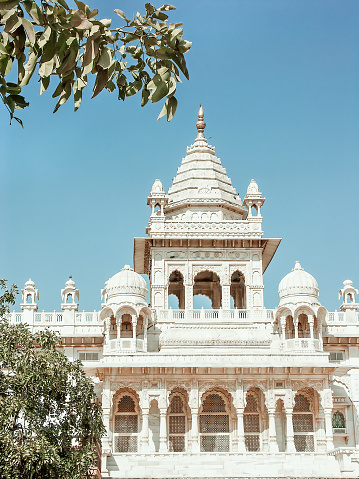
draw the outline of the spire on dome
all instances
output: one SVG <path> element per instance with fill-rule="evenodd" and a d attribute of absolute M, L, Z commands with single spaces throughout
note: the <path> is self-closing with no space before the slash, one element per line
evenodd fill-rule
<path fill-rule="evenodd" d="M 196 125 L 198 132 L 197 138 L 204 138 L 204 130 L 206 126 L 206 124 L 204 120 L 204 112 L 201 104 L 199 109 L 198 116 L 198 120 L 196 124 Z"/>
<path fill-rule="evenodd" d="M 295 261 L 295 265 L 293 269 L 292 270 L 292 271 L 299 270 L 304 270 L 301 266 L 300 262 L 301 261 L 297 260 Z"/>

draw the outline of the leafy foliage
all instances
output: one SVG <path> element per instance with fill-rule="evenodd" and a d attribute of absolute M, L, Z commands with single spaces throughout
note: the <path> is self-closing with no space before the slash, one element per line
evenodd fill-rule
<path fill-rule="evenodd" d="M 95 396 L 92 381 L 84 376 L 80 361 L 70 362 L 62 351 L 57 349 L 61 339 L 49 330 L 33 333 L 23 324 L 11 325 L 3 318 L 0 323 L 0 479 L 52 479 L 76 479 L 91 477 L 89 472 L 96 458 L 96 446 L 104 432 L 100 405 L 95 402 Z"/>
<path fill-rule="evenodd" d="M 0 279 L 0 288 L 4 291 L 2 295 L 0 295 L 0 318 L 2 318 L 5 314 L 9 313 L 9 304 L 15 304 L 16 293 L 17 294 L 18 292 L 17 287 L 14 283 L 9 289 L 6 284 L 6 280 L 4 279 Z"/>
<path fill-rule="evenodd" d="M 144 4 L 146 12 L 144 16 L 137 12 L 131 21 L 119 8 L 114 11 L 125 25 L 119 27 L 111 28 L 111 19 L 97 19 L 98 10 L 92 10 L 81 1 L 75 0 L 77 8 L 70 8 L 65 0 L 0 0 L 0 96 L 10 114 L 10 120 L 15 119 L 22 125 L 21 119 L 14 116 L 15 109 L 22 109 L 30 105 L 21 94 L 24 86 L 28 84 L 36 69 L 40 78 L 40 95 L 50 86 L 50 79 L 56 77 L 58 83 L 52 96 L 58 99 L 54 113 L 73 95 L 75 111 L 80 107 L 83 91 L 88 84 L 88 75 L 95 75 L 92 97 L 95 97 L 106 88 L 109 92 L 117 91 L 119 101 L 142 91 L 141 106 L 145 106 L 150 99 L 153 104 L 167 97 L 159 118 L 166 115 L 169 122 L 172 118 L 178 105 L 175 95 L 177 82 L 181 82 L 180 73 L 189 78 L 184 55 L 191 48 L 191 43 L 183 39 L 182 23 L 167 23 L 168 16 L 165 12 L 176 9 L 166 4 L 157 9 L 149 3 Z M 16 77 L 12 69 L 17 64 L 17 80 L 12 82 L 4 78 L 8 75 Z"/>

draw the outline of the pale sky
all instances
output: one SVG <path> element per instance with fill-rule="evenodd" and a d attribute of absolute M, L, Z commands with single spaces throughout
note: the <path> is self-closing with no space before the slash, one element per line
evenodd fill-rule
<path fill-rule="evenodd" d="M 25 125 L 24 131 L 16 124 L 9 126 L 8 113 L 0 108 L 1 134 L 0 188 L 2 212 L 0 276 L 18 284 L 19 289 L 31 276 L 40 292 L 39 310 L 60 310 L 60 291 L 70 274 L 80 290 L 80 310 L 100 310 L 100 291 L 107 279 L 127 264 L 133 265 L 133 237 L 144 236 L 150 212 L 146 202 L 154 180 L 159 177 L 167 191 L 186 150 L 196 136 L 195 126 L 199 104 L 203 105 L 207 127 L 205 132 L 242 200 L 252 177 L 256 180 L 267 201 L 262 209 L 264 237 L 279 237 L 283 240 L 264 277 L 264 299 L 266 307 L 273 308 L 278 304 L 278 283 L 293 267 L 296 259 L 318 280 L 321 303 L 329 310 L 339 309 L 338 291 L 346 278 L 359 287 L 358 219 L 359 125 L 359 2 L 355 0 L 195 0 L 173 0 L 178 10 L 170 15 L 171 21 L 184 21 L 184 37 L 194 43 L 187 57 L 190 79 L 178 87 L 179 106 L 173 122 L 155 121 L 163 104 L 140 107 L 140 96 L 118 103 L 116 94 L 102 93 L 93 101 L 89 90 L 79 111 L 74 114 L 72 100 L 53 115 L 54 101 L 51 96 L 57 82 L 50 83 L 49 92 L 39 97 L 39 85 L 36 81 L 24 91 L 32 106 L 20 113 Z M 129 15 L 137 10 L 144 12 L 144 2 L 90 0 L 91 7 L 100 6 L 100 16 L 117 18 L 112 9 L 121 8 Z"/>

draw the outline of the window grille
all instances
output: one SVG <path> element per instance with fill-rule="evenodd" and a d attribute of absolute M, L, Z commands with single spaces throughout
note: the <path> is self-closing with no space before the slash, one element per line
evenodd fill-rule
<path fill-rule="evenodd" d="M 201 436 L 200 443 L 202 453 L 203 452 L 228 452 L 230 448 L 229 427 L 229 416 L 226 412 L 226 408 L 224 400 L 219 394 L 209 394 L 203 401 L 202 413 L 200 414 L 199 421 L 199 428 Z"/>
<path fill-rule="evenodd" d="M 314 452 L 314 439 L 313 435 L 295 435 L 294 437 L 294 441 L 295 447 L 297 452 Z"/>
<path fill-rule="evenodd" d="M 332 362 L 338 362 L 343 360 L 344 359 L 344 355 L 343 352 L 330 352 L 329 355 L 329 361 Z"/>
<path fill-rule="evenodd" d="M 127 395 L 120 398 L 118 402 L 117 409 L 114 420 L 114 436 L 115 452 L 122 453 L 137 452 L 138 419 L 138 415 L 136 411 L 134 399 Z"/>
<path fill-rule="evenodd" d="M 169 435 L 169 450 L 175 452 L 181 452 L 185 451 L 185 444 L 186 422 L 186 415 L 184 409 L 183 401 L 179 395 L 176 395 L 172 397 L 169 409 L 169 419 L 168 423 Z"/>
<path fill-rule="evenodd" d="M 79 360 L 84 361 L 97 361 L 99 358 L 99 353 L 97 352 L 80 352 L 79 355 Z"/>
<path fill-rule="evenodd" d="M 335 428 L 344 428 L 346 427 L 345 423 L 345 419 L 343 413 L 337 411 L 333 414 L 332 423 L 332 427 Z"/>
<path fill-rule="evenodd" d="M 243 418 L 243 422 L 245 437 L 245 446 L 247 451 L 251 451 L 255 452 L 260 450 L 260 417 L 257 398 L 252 394 L 248 394 L 246 398 L 246 406 L 244 412 Z"/>
<path fill-rule="evenodd" d="M 308 398 L 301 394 L 297 394 L 295 398 L 295 404 L 293 410 L 293 421 L 294 441 L 295 447 L 297 452 L 314 452 L 314 419 L 313 414 L 310 410 L 310 402 Z"/>

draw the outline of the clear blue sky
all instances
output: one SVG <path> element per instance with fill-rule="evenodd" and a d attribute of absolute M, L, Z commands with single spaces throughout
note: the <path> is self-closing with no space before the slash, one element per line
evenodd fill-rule
<path fill-rule="evenodd" d="M 278 304 L 278 283 L 299 258 L 305 269 L 316 277 L 320 290 L 320 301 L 329 311 L 339 307 L 338 292 L 343 280 L 350 278 L 359 288 L 358 218 L 359 128 L 359 2 L 355 0 L 198 0 L 194 1 L 174 0 L 178 10 L 172 14 L 173 21 L 183 21 L 185 38 L 194 43 L 187 59 L 191 81 L 185 81 L 178 89 L 179 106 L 173 122 L 155 121 L 162 105 L 156 104 L 141 108 L 139 96 L 119 103 L 115 94 L 103 94 L 91 101 L 89 91 L 79 111 L 74 114 L 71 100 L 55 114 L 51 114 L 55 103 L 50 93 L 39 97 L 37 80 L 26 91 L 31 107 L 21 113 L 25 126 L 24 131 L 16 124 L 9 126 L 7 112 L 0 108 L 1 139 L 0 186 L 2 214 L 0 275 L 21 288 L 30 276 L 40 291 L 39 310 L 60 310 L 60 290 L 71 273 L 80 291 L 80 310 L 100 310 L 100 291 L 107 279 L 132 261 L 134 236 L 144 236 L 150 212 L 146 202 L 154 179 L 160 178 L 167 190 L 188 146 L 196 135 L 195 124 L 199 103 L 203 104 L 207 123 L 206 134 L 242 199 L 251 178 L 255 178 L 266 199 L 262 212 L 265 237 L 282 237 L 282 242 L 265 275 L 265 305 L 270 308 Z M 144 2 L 90 0 L 91 7 L 100 6 L 100 17 L 116 17 L 113 8 L 121 8 L 129 15 L 137 10 L 144 12 Z"/>

